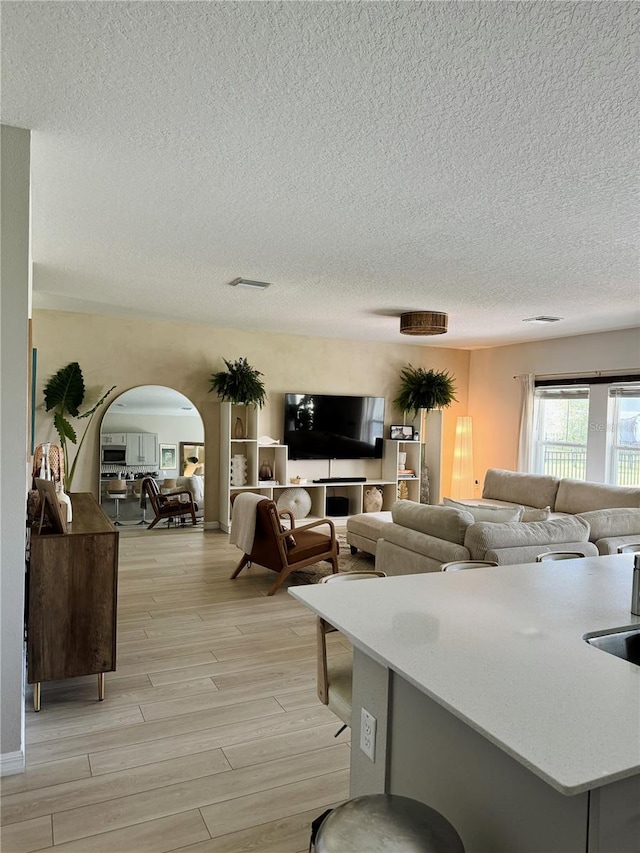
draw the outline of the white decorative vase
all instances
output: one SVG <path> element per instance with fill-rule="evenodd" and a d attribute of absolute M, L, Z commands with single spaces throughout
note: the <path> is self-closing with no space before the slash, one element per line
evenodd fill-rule
<path fill-rule="evenodd" d="M 61 490 L 57 492 L 57 499 L 60 504 L 62 508 L 63 513 L 66 513 L 66 519 L 68 525 L 72 522 L 72 508 L 70 496 Z"/>
<path fill-rule="evenodd" d="M 383 503 L 383 496 L 381 491 L 377 488 L 370 488 L 372 489 L 367 489 L 364 495 L 363 502 L 365 512 L 377 512 L 381 511 Z"/>
<path fill-rule="evenodd" d="M 236 486 L 241 486 L 246 484 L 247 480 L 246 469 L 247 471 L 247 461 L 245 456 L 240 454 L 232 456 L 231 463 L 231 485 Z"/>

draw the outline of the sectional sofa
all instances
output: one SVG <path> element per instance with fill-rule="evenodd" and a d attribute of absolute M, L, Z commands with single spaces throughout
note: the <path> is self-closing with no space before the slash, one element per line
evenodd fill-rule
<path fill-rule="evenodd" d="M 376 567 L 391 575 L 440 570 L 442 563 L 462 559 L 494 560 L 501 565 L 532 562 L 538 554 L 555 550 L 578 551 L 586 556 L 615 553 L 619 545 L 640 541 L 640 489 L 490 469 L 486 475 L 481 499 L 458 502 L 445 499 L 445 506 L 430 506 L 399 500 L 391 510 L 391 522 L 381 527 L 376 549 Z"/>

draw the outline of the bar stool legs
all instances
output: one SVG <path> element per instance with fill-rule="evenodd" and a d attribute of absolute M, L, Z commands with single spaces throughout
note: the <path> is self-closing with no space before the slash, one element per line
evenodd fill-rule
<path fill-rule="evenodd" d="M 315 839 L 315 853 L 380 853 L 464 853 L 464 846 L 454 827 L 438 812 L 426 805 L 410 798 L 395 795 L 378 794 L 363 796 L 347 801 L 330 812 L 321 824 Z"/>

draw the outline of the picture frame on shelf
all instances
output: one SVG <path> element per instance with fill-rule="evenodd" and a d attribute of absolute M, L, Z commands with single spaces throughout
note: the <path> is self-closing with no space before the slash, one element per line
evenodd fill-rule
<path fill-rule="evenodd" d="M 390 425 L 390 440 L 398 440 L 402 441 L 413 440 L 414 430 L 412 425 Z"/>
<path fill-rule="evenodd" d="M 40 529 L 42 530 L 45 517 L 48 523 L 55 533 L 63 534 L 67 532 L 66 512 L 64 515 L 62 509 L 57 497 L 54 481 L 38 478 L 34 478 L 34 483 L 38 492 L 41 502 Z"/>
<path fill-rule="evenodd" d="M 159 467 L 161 470 L 172 469 L 177 469 L 177 444 L 160 444 L 159 446 L 159 456 L 160 462 Z"/>

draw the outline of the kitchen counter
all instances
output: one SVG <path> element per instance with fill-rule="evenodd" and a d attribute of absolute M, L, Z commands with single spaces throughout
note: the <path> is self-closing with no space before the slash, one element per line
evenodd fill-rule
<path fill-rule="evenodd" d="M 367 777 L 367 760 L 358 749 L 360 700 L 377 701 L 367 682 L 381 681 L 376 672 L 389 672 L 388 708 L 381 702 L 377 710 L 388 747 L 379 738 L 377 748 L 385 765 L 378 775 L 378 789 L 403 778 L 404 768 L 393 764 L 394 742 L 398 741 L 396 755 L 404 754 L 404 765 L 412 760 L 411 745 L 402 747 L 403 730 L 415 726 L 413 746 L 430 741 L 425 730 L 455 720 L 457 743 L 471 730 L 470 743 L 489 743 L 570 801 L 578 794 L 633 778 L 640 782 L 640 668 L 584 643 L 583 634 L 639 624 L 640 618 L 630 615 L 633 555 L 627 554 L 568 561 L 486 568 L 452 573 L 432 573 L 290 589 L 290 593 L 337 627 L 354 645 L 354 719 L 352 771 L 352 791 L 363 792 L 358 777 Z M 410 704 L 423 709 L 429 728 L 406 710 Z M 505 777 L 522 773 L 509 765 Z M 436 759 L 425 753 L 427 763 Z"/>

